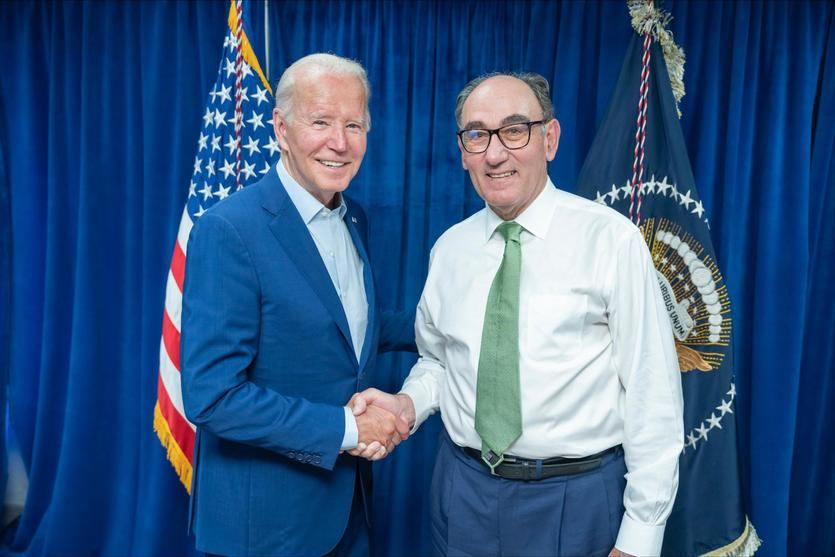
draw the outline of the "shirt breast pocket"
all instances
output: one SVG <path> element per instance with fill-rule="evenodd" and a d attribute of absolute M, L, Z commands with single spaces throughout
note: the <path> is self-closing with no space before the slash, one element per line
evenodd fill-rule
<path fill-rule="evenodd" d="M 529 300 L 526 323 L 526 340 L 525 344 L 530 352 L 529 357 L 538 360 L 569 360 L 577 356 L 582 344 L 583 331 L 587 317 L 588 299 L 584 294 L 532 295 Z"/>

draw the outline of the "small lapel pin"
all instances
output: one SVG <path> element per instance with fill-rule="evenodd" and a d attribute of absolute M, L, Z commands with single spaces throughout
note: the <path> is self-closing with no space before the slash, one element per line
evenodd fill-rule
<path fill-rule="evenodd" d="M 358 222 L 356 218 L 357 217 L 352 216 L 351 218 L 352 222 L 356 224 Z"/>

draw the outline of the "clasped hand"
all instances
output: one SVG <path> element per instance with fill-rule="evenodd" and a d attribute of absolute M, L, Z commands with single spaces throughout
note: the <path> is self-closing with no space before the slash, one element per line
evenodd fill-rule
<path fill-rule="evenodd" d="M 354 395 L 348 403 L 357 421 L 358 433 L 358 447 L 347 452 L 353 455 L 374 461 L 379 460 L 390 454 L 399 443 L 408 438 L 410 430 L 414 422 L 414 407 L 409 397 L 402 394 L 394 395 L 374 389 L 368 389 Z"/>

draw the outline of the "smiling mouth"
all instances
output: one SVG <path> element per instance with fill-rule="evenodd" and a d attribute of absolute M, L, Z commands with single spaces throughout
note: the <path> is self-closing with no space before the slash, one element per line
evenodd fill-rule
<path fill-rule="evenodd" d="M 319 160 L 318 162 L 323 165 L 329 168 L 340 168 L 348 164 L 349 163 L 343 162 L 334 161 L 326 160 Z"/>
<path fill-rule="evenodd" d="M 509 177 L 516 174 L 516 171 L 506 171 L 508 172 L 496 173 L 487 173 L 487 176 L 494 179 L 499 179 Z"/>

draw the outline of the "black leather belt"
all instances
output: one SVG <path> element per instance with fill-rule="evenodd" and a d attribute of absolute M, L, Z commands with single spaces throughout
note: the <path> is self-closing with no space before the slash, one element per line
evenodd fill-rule
<path fill-rule="evenodd" d="M 527 481 L 544 479 L 557 476 L 572 475 L 589 471 L 600 467 L 603 457 L 621 450 L 621 446 L 619 445 L 595 454 L 580 458 L 563 458 L 559 457 L 546 459 L 528 459 L 505 454 L 503 461 L 491 470 L 492 474 L 506 479 Z M 462 447 L 465 453 L 489 470 L 491 469 L 483 459 L 480 451 L 467 447 Z"/>

